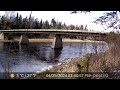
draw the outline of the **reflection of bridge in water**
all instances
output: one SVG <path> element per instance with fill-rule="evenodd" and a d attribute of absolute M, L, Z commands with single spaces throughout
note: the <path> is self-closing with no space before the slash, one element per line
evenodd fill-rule
<path fill-rule="evenodd" d="M 50 48 L 51 43 L 41 43 L 43 42 L 37 43 L 31 43 L 27 45 L 28 44 L 18 44 L 18 42 L 0 42 L 0 65 L 1 67 L 1 63 L 4 67 L 4 68 L 8 69 L 8 67 L 11 66 L 9 70 L 15 70 L 17 72 L 29 72 L 34 72 L 34 68 L 37 71 L 41 69 L 41 67 L 45 66 L 48 67 L 48 65 L 53 65 L 57 63 L 61 62 L 67 58 L 73 58 L 80 57 L 85 54 L 90 53 L 94 53 L 92 45 L 92 43 L 64 43 L 64 48 L 62 49 L 54 49 Z M 102 52 L 103 49 L 105 50 L 104 48 L 104 44 L 96 43 L 94 43 L 98 45 L 97 50 L 101 52 Z M 101 44 L 102 46 L 103 48 L 101 48 Z M 7 64 L 8 66 L 6 66 Z M 38 66 L 38 70 L 37 68 Z M 23 71 L 20 71 L 21 70 Z"/>
<path fill-rule="evenodd" d="M 76 30 L 70 30 L 54 29 L 16 29 L 12 30 L 0 30 L 0 39 L 5 40 L 14 40 L 16 37 L 16 33 L 19 37 L 19 44 L 27 44 L 29 43 L 29 39 L 28 35 L 31 34 L 35 35 L 42 34 L 53 34 L 54 36 L 53 42 L 51 47 L 54 48 L 63 48 L 63 45 L 61 35 L 67 35 L 65 34 L 70 35 L 79 35 L 80 39 L 81 39 L 85 40 L 83 39 L 96 40 L 104 40 L 104 38 L 106 35 L 106 33 L 104 33 L 92 31 Z"/>
<path fill-rule="evenodd" d="M 41 47 L 45 46 L 46 43 L 40 43 L 39 45 L 41 46 L 38 47 L 38 43 L 36 44 L 34 43 L 26 45 L 28 44 L 19 44 L 18 46 L 18 42 L 0 42 L 0 51 L 7 51 L 6 54 L 11 56 L 15 54 L 16 55 L 21 55 L 22 54 L 28 56 L 34 56 L 36 59 L 46 61 L 49 63 L 52 63 L 50 62 L 54 63 L 58 62 L 59 58 L 61 54 L 62 49 L 49 49 L 49 52 L 47 49 L 44 53 L 44 49 L 46 49 Z"/>

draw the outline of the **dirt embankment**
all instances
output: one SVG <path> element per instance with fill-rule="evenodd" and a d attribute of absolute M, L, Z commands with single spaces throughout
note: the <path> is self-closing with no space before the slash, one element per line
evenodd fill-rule
<path fill-rule="evenodd" d="M 88 55 L 86 55 L 80 58 L 68 58 L 63 61 L 63 62 L 53 66 L 54 67 L 52 67 L 41 72 L 36 75 L 36 77 L 31 77 L 34 79 L 47 79 L 47 77 L 45 75 L 45 74 L 56 73 L 54 74 L 59 73 L 57 74 L 61 73 L 60 74 L 64 73 L 62 74 L 67 73 L 75 73 L 86 72 L 87 68 L 86 70 L 87 64 L 88 63 L 86 63 L 90 56 Z M 52 79 L 54 79 L 53 76 Z"/>

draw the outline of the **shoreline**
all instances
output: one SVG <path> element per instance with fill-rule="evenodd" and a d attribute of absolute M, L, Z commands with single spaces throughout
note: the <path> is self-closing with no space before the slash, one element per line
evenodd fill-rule
<path fill-rule="evenodd" d="M 61 40 L 65 43 L 105 43 L 105 41 L 100 41 L 90 40 L 86 40 L 72 39 L 63 39 Z M 52 44 L 53 40 L 54 39 L 29 39 L 29 42 L 32 43 L 45 42 L 51 42 Z M 17 39 L 13 40 L 0 40 L 0 42 L 18 42 L 19 40 L 20 39 Z"/>
<path fill-rule="evenodd" d="M 85 72 L 86 70 L 86 63 L 88 60 L 91 54 L 90 53 L 85 55 L 84 55 L 81 57 L 72 58 L 68 58 L 64 59 L 65 60 L 59 63 L 56 63 L 55 65 L 47 67 L 48 68 L 45 68 L 42 70 L 36 72 L 36 76 L 34 77 L 28 78 L 31 79 L 56 79 L 54 78 L 59 79 L 68 79 L 68 76 L 67 78 L 65 77 L 46 77 L 47 74 L 51 75 L 54 74 L 63 74 L 67 73 L 65 74 L 69 73 L 67 74 L 72 73 L 76 73 Z M 73 76 L 71 79 L 75 79 Z"/>

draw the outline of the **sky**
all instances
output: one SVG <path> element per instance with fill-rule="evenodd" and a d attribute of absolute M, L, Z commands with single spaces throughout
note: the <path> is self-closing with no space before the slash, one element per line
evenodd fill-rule
<path fill-rule="evenodd" d="M 93 11 L 90 13 L 86 13 L 88 14 L 83 13 L 71 14 L 71 12 L 69 11 L 32 11 L 32 16 L 35 18 L 39 18 L 37 19 L 40 20 L 42 19 L 43 21 L 48 20 L 50 23 L 51 21 L 52 20 L 50 19 L 55 18 L 56 22 L 57 20 L 63 23 L 65 22 L 66 25 L 74 24 L 75 25 L 85 25 L 83 26 L 87 25 L 87 28 L 92 30 L 93 29 L 95 31 L 105 32 L 104 28 L 102 28 L 104 27 L 100 25 L 96 25 L 96 24 L 92 22 L 96 19 L 94 18 L 97 18 L 103 15 L 103 13 L 107 12 L 105 11 Z M 27 16 L 28 18 L 31 12 L 31 11 L 15 11 L 17 12 L 23 16 L 24 17 L 26 17 Z M 5 13 L 5 11 L 0 11 L 0 15 L 4 15 Z"/>

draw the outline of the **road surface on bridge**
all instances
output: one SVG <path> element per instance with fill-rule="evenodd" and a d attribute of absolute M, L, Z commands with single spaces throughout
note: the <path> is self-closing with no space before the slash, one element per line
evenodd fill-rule
<path fill-rule="evenodd" d="M 0 32 L 7 33 L 41 33 L 54 34 L 66 34 L 79 35 L 83 35 L 88 34 L 95 35 L 99 36 L 97 35 L 105 35 L 107 34 L 103 32 L 93 31 L 79 30 L 71 30 L 57 29 L 13 29 L 9 30 L 0 30 Z"/>

